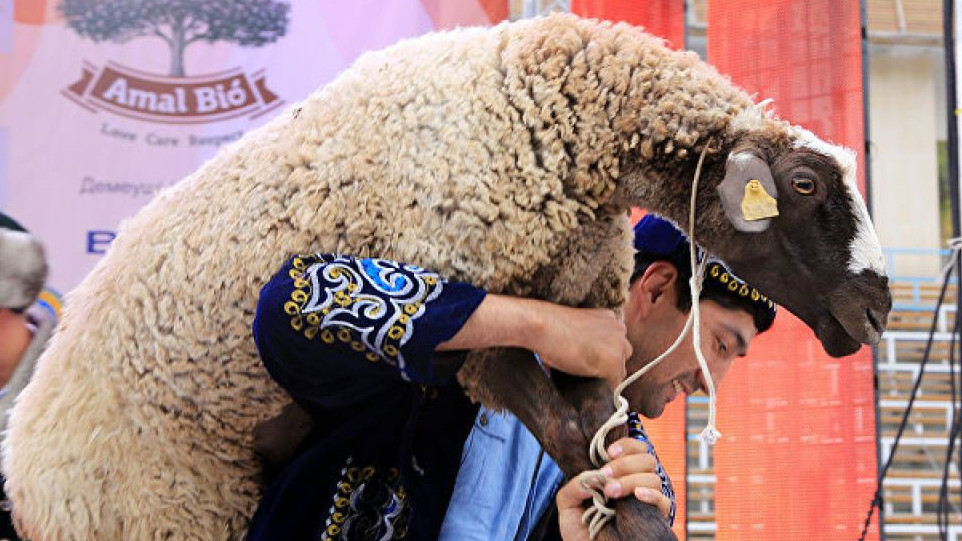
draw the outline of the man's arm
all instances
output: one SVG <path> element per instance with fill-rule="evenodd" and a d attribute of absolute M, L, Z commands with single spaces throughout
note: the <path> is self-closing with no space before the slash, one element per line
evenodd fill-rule
<path fill-rule="evenodd" d="M 575 308 L 534 299 L 488 294 L 458 333 L 449 340 L 438 344 L 437 351 L 476 349 L 491 347 L 520 347 L 536 352 L 547 367 L 574 375 L 604 378 L 615 388 L 625 377 L 625 362 L 631 352 L 624 323 L 612 310 Z"/>
<path fill-rule="evenodd" d="M 253 334 L 264 365 L 277 382 L 300 401 L 334 408 L 376 399 L 382 393 L 402 390 L 412 384 L 437 385 L 453 380 L 453 373 L 441 373 L 435 369 L 435 351 L 437 344 L 453 337 L 485 297 L 484 291 L 469 284 L 450 282 L 427 270 L 386 260 L 356 258 L 331 254 L 314 254 L 294 257 L 283 266 L 261 290 L 253 325 Z"/>
<path fill-rule="evenodd" d="M 460 356 L 453 362 L 437 363 L 438 358 L 455 351 L 498 346 L 521 346 L 540 353 L 548 366 L 581 375 L 602 376 L 616 383 L 624 376 L 624 361 L 630 351 L 622 322 L 610 310 L 570 308 L 536 300 L 490 295 L 470 284 L 447 280 L 431 271 L 391 261 L 318 254 L 292 258 L 261 291 L 253 331 L 260 353 L 271 375 L 295 397 L 334 406 L 375 396 L 386 387 L 409 383 L 433 385 L 449 383 L 460 364 Z"/>

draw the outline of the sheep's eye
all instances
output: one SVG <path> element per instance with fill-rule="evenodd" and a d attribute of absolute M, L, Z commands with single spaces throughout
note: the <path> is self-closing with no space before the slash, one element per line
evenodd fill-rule
<path fill-rule="evenodd" d="M 792 185 L 796 192 L 803 195 L 812 195 L 815 191 L 815 182 L 809 178 L 801 177 L 795 177 L 792 181 Z"/>

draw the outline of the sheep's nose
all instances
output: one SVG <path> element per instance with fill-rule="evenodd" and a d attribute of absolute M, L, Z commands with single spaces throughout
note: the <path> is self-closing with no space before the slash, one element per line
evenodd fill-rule
<path fill-rule="evenodd" d="M 864 270 L 860 274 L 844 279 L 831 294 L 829 298 L 830 311 L 852 339 L 864 344 L 877 344 L 886 327 L 888 315 L 892 306 L 892 297 L 888 285 L 888 278 L 869 270 Z"/>

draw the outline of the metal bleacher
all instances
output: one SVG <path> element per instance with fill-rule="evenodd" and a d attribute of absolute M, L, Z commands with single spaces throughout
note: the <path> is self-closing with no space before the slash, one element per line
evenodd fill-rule
<path fill-rule="evenodd" d="M 937 512 L 953 412 L 952 395 L 953 383 L 950 379 L 949 353 L 956 314 L 957 279 L 947 287 L 946 300 L 936 316 L 936 329 L 929 358 L 912 411 L 884 483 L 884 539 L 888 541 L 935 541 L 940 539 Z M 918 376 L 941 285 L 940 277 L 899 277 L 890 272 L 894 303 L 887 330 L 876 350 L 879 406 L 878 435 L 882 465 L 889 459 L 898 428 L 908 404 L 913 386 Z M 707 398 L 697 396 L 688 398 L 688 540 L 715 540 L 714 497 L 715 478 L 710 448 L 698 440 L 697 435 L 707 420 Z M 962 541 L 962 488 L 958 469 L 960 441 L 956 440 L 953 459 L 949 461 L 948 499 L 950 512 L 947 540 Z M 953 385 L 957 393 L 961 393 L 957 358 Z M 945 257 L 948 251 L 929 250 L 928 253 Z M 853 518 L 859 525 L 865 515 Z M 888 250 L 887 259 L 892 260 L 894 255 Z M 921 253 L 917 248 L 910 253 Z"/>
<path fill-rule="evenodd" d="M 934 317 L 936 323 L 929 357 L 914 405 L 884 484 L 884 527 L 887 540 L 938 540 L 937 509 L 953 416 L 952 389 L 960 392 L 958 367 L 952 375 L 949 364 L 956 310 L 958 279 L 948 285 L 944 304 L 935 312 L 942 281 L 938 278 L 895 278 L 892 283 L 894 304 L 887 331 L 877 350 L 877 372 L 879 387 L 879 417 L 878 422 L 880 455 L 883 463 L 889 459 L 897 430 L 905 411 L 912 388 L 917 379 Z M 950 506 L 948 536 L 949 541 L 962 540 L 962 518 L 958 464 L 958 440 L 949 463 L 948 500 Z"/>

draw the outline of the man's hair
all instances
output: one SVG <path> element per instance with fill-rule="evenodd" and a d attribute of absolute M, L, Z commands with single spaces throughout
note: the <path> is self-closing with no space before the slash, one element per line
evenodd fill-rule
<path fill-rule="evenodd" d="M 0 212 L 0 307 L 21 313 L 36 301 L 44 285 L 48 271 L 46 258 L 42 243 L 35 237 L 31 235 L 18 223 Z"/>
<path fill-rule="evenodd" d="M 684 312 L 690 311 L 692 302 L 689 283 L 692 273 L 690 261 L 690 250 L 687 237 L 672 224 L 653 215 L 646 215 L 635 227 L 635 246 L 634 269 L 630 279 L 631 284 L 645 272 L 653 262 L 662 261 L 672 264 L 678 271 L 676 286 L 677 308 Z M 750 314 L 759 333 L 764 332 L 772 326 L 776 312 L 776 305 L 764 295 L 738 278 L 720 261 L 709 257 L 706 269 L 700 299 L 714 301 L 726 309 L 743 310 Z"/>
<path fill-rule="evenodd" d="M 24 232 L 28 231 L 18 222 L 4 213 L 0 212 L 0 229 L 7 229 L 15 231 Z"/>

